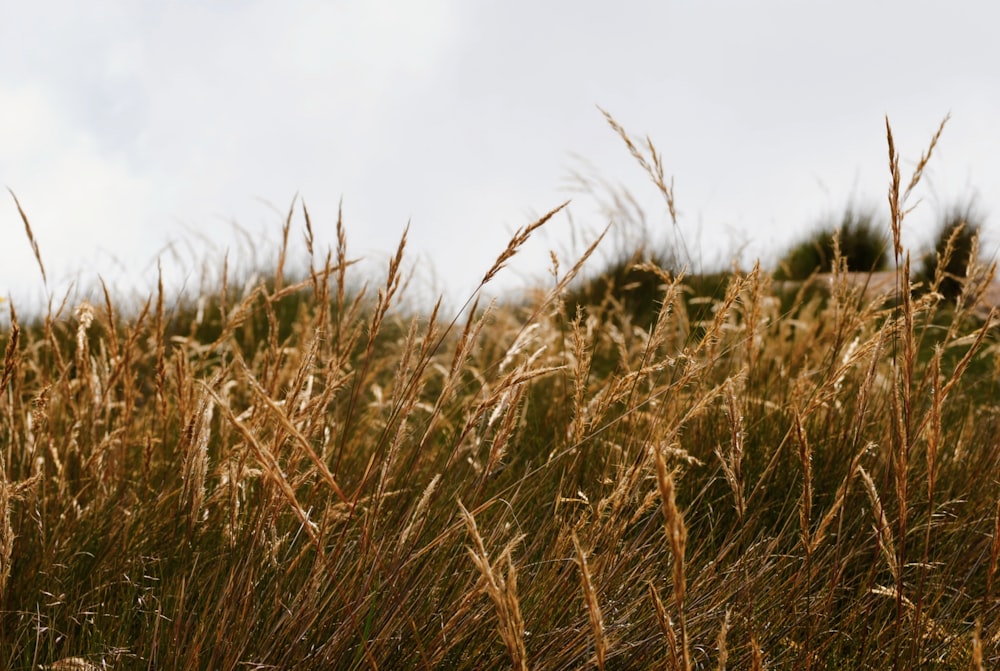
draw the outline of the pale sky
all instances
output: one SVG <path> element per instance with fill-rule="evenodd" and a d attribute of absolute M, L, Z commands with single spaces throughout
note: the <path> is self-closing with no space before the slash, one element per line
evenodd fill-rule
<path fill-rule="evenodd" d="M 0 182 L 16 193 L 32 224 L 54 293 L 69 279 L 91 286 L 100 274 L 114 286 L 144 294 L 154 285 L 156 255 L 174 242 L 162 263 L 171 277 L 195 276 L 203 261 L 218 267 L 227 248 L 233 265 L 248 264 L 249 244 L 235 233 L 235 221 L 256 241 L 277 239 L 283 214 L 297 193 L 306 203 L 323 246 L 332 243 L 338 203 L 342 197 L 350 253 L 382 266 L 410 222 L 410 256 L 425 281 L 463 301 L 517 228 L 572 196 L 572 218 L 557 216 L 504 277 L 501 286 L 515 286 L 527 276 L 544 277 L 550 248 L 568 265 L 573 230 L 582 239 L 609 221 L 592 199 L 573 192 L 569 178 L 574 171 L 589 172 L 635 193 L 654 232 L 668 229 L 664 203 L 596 109 L 607 109 L 634 135 L 653 139 L 674 182 L 682 236 L 705 259 L 764 256 L 767 260 L 810 226 L 852 200 L 886 209 L 887 168 L 884 117 L 889 115 L 906 174 L 946 113 L 952 116 L 919 193 L 924 200 L 911 218 L 910 243 L 924 243 L 937 211 L 973 196 L 987 216 L 994 249 L 1000 200 L 1000 5 L 993 2 L 860 1 L 654 2 L 421 0 L 417 2 L 110 1 L 44 2 L 5 4 L 0 34 Z M 20 303 L 46 294 L 13 200 L 0 191 L 0 293 Z M 255 252 L 264 259 L 275 247 L 263 241 Z M 292 236 L 301 240 L 301 216 L 297 215 Z"/>

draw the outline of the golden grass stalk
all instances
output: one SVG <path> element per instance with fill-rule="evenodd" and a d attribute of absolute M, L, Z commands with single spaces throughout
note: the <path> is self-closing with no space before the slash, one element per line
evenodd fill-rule
<path fill-rule="evenodd" d="M 752 671 L 763 671 L 764 667 L 763 660 L 763 652 L 761 649 L 758 641 L 756 635 L 751 636 L 751 653 L 752 651 L 751 668 Z"/>
<path fill-rule="evenodd" d="M 15 534 L 11 522 L 11 495 L 10 491 L 11 485 L 7 479 L 6 468 L 2 455 L 0 455 L 0 600 L 5 596 L 7 585 L 12 569 L 13 549 Z"/>
<path fill-rule="evenodd" d="M 476 315 L 478 299 L 473 302 L 461 336 L 456 343 L 451 365 L 446 374 L 444 382 L 431 412 L 431 418 L 420 440 L 420 452 L 436 434 L 440 422 L 445 420 L 443 409 L 459 388 L 462 378 L 462 370 L 472 353 L 473 346 L 491 315 L 494 303 L 490 303 L 481 315 Z M 474 427 L 475 421 L 469 421 L 463 431 L 463 436 Z M 456 449 L 449 457 L 449 466 L 458 454 Z M 485 414 L 486 406 L 481 405 L 481 409 Z"/>
<path fill-rule="evenodd" d="M 608 123 L 624 142 L 633 158 L 638 162 L 665 198 L 671 218 L 672 223 L 676 226 L 678 224 L 676 207 L 674 195 L 674 187 L 673 178 L 667 185 L 661 158 L 651 139 L 647 137 L 645 142 L 646 148 L 650 155 L 649 160 L 638 147 L 624 128 L 614 118 L 611 114 L 598 107 Z"/>
<path fill-rule="evenodd" d="M 572 401 L 573 415 L 568 434 L 570 444 L 574 446 L 580 444 L 588 426 L 588 415 L 585 400 L 592 364 L 593 348 L 587 346 L 592 337 L 592 324 L 588 319 L 585 329 L 582 308 L 578 308 L 578 312 L 570 327 L 570 334 L 572 347 L 571 354 L 572 363 L 570 367 L 573 381 L 573 396 Z"/>
<path fill-rule="evenodd" d="M 520 249 L 528 240 L 533 232 L 545 224 L 556 214 L 562 210 L 568 205 L 568 200 L 531 224 L 518 229 L 513 235 L 504 251 L 499 255 L 493 265 L 484 275 L 480 283 L 480 287 L 489 283 L 497 273 L 505 267 L 507 262 L 517 254 Z"/>
<path fill-rule="evenodd" d="M 226 419 L 237 431 L 251 448 L 263 468 L 263 472 L 278 488 L 292 512 L 298 519 L 320 557 L 325 557 L 323 546 L 317 532 L 315 523 L 310 520 L 308 513 L 298 500 L 275 455 L 261 443 L 250 429 L 239 418 L 235 416 L 231 409 L 217 393 L 209 387 L 205 387 L 208 392 L 215 400 Z"/>
<path fill-rule="evenodd" d="M 663 282 L 664 290 L 656 320 L 644 351 L 642 359 L 642 366 L 646 367 L 651 359 L 658 354 L 659 349 L 667 342 L 668 336 L 678 327 L 677 320 L 672 318 L 684 311 L 677 309 L 680 304 L 682 308 L 681 295 L 684 289 L 682 285 L 685 275 L 682 270 L 674 276 L 654 263 L 645 262 L 634 265 L 637 271 L 651 273 Z"/>
<path fill-rule="evenodd" d="M 981 631 L 982 627 L 981 620 L 977 617 L 972 636 L 971 667 L 972 671 L 984 671 L 983 648 L 981 636 Z"/>
<path fill-rule="evenodd" d="M 655 449 L 654 452 L 658 484 L 662 501 L 662 508 L 665 520 L 665 530 L 673 557 L 673 593 L 677 604 L 681 635 L 682 671 L 690 671 L 691 666 L 688 642 L 688 637 L 685 608 L 686 582 L 685 555 L 686 551 L 687 529 L 684 523 L 683 515 L 676 505 L 673 473 L 667 471 L 661 450 Z"/>
<path fill-rule="evenodd" d="M 93 322 L 95 315 L 94 309 L 89 302 L 85 301 L 78 305 L 75 311 L 75 316 L 78 322 L 76 334 L 76 343 L 77 347 L 76 352 L 78 365 L 82 365 L 81 362 L 85 362 L 88 351 L 86 336 L 89 329 Z"/>
<path fill-rule="evenodd" d="M 509 442 L 513 435 L 521 415 L 520 410 L 522 401 L 527 389 L 525 384 L 516 384 L 512 387 L 506 390 L 490 419 L 490 426 L 499 417 L 503 416 L 493 437 L 483 475 L 487 477 L 497 472 L 506 453 Z"/>
<path fill-rule="evenodd" d="M 337 482 L 325 461 L 321 459 L 308 439 L 297 429 L 284 410 L 270 396 L 254 375 L 250 368 L 242 358 L 237 357 L 246 379 L 256 394 L 258 399 L 262 400 L 279 426 L 287 432 L 307 455 L 321 477 L 343 503 L 349 500 Z M 222 402 L 214 391 L 210 390 L 218 403 Z"/>
<path fill-rule="evenodd" d="M 426 514 L 429 503 L 441 480 L 441 474 L 437 473 L 432 479 L 425 488 L 413 512 L 407 525 L 403 530 L 400 535 L 398 544 L 401 548 L 405 546 L 415 526 L 422 522 Z"/>
<path fill-rule="evenodd" d="M 930 160 L 932 154 L 943 133 L 944 129 L 950 118 L 950 114 L 946 114 L 940 123 L 927 148 L 922 154 L 916 165 L 911 177 L 911 180 L 904 193 L 902 199 L 904 203 L 921 179 L 924 171 Z"/>
<path fill-rule="evenodd" d="M 729 626 L 730 614 L 730 609 L 727 608 L 717 638 L 718 658 L 716 667 L 718 671 L 726 671 L 728 659 L 727 640 L 727 635 Z"/>
<path fill-rule="evenodd" d="M 749 275 L 751 283 L 744 300 L 745 306 L 744 312 L 745 324 L 745 342 L 747 369 L 752 371 L 757 369 L 759 354 L 763 338 L 760 327 L 767 325 L 767 319 L 762 313 L 763 304 L 767 299 L 764 288 L 769 284 L 770 276 L 760 270 L 760 263 L 758 259 Z"/>
<path fill-rule="evenodd" d="M 595 643 L 596 658 L 598 669 L 604 671 L 608 643 L 605 631 L 604 622 L 602 614 L 595 589 L 594 589 L 586 556 L 580 545 L 577 535 L 573 532 L 572 539 L 576 552 L 578 565 L 581 571 L 581 578 L 584 598 Z"/>
<path fill-rule="evenodd" d="M 810 535 L 812 499 L 812 453 L 803 423 L 803 419 L 798 408 L 794 412 L 794 427 L 803 479 L 802 490 L 799 507 L 800 529 L 800 536 L 803 547 L 807 554 L 807 571 L 809 552 L 812 546 Z"/>
<path fill-rule="evenodd" d="M 31 494 L 42 479 L 42 472 L 37 472 L 28 479 L 16 482 L 12 482 L 9 477 L 7 463 L 0 452 L 0 600 L 3 599 L 13 565 L 13 544 L 16 537 L 11 521 L 12 503 L 24 499 Z"/>
<path fill-rule="evenodd" d="M 746 505 L 742 469 L 742 464 L 744 449 L 744 438 L 743 415 L 731 383 L 727 384 L 725 393 L 726 403 L 725 409 L 730 431 L 730 443 L 728 453 L 724 455 L 720 447 L 716 449 L 716 454 L 722 467 L 725 478 L 733 494 L 735 507 L 738 519 L 742 520 L 746 511 Z"/>
<path fill-rule="evenodd" d="M 41 257 L 39 247 L 35 238 L 28 219 L 15 193 L 8 186 L 8 190 L 14 200 L 16 206 L 19 214 L 24 224 L 26 233 L 31 247 L 42 276 L 44 282 L 47 286 L 47 278 L 45 269 Z"/>
<path fill-rule="evenodd" d="M 910 254 L 903 251 L 902 238 L 903 221 L 908 212 L 905 208 L 907 200 L 918 183 L 948 120 L 946 115 L 916 166 L 904 192 L 900 195 L 901 180 L 898 155 L 895 146 L 890 123 L 887 115 L 885 120 L 891 181 L 888 195 L 896 270 L 897 297 L 901 305 L 903 325 L 901 357 L 893 356 L 894 384 L 892 401 L 895 423 L 892 435 L 892 468 L 898 509 L 897 522 L 899 544 L 894 546 L 895 559 L 890 566 L 894 566 L 897 592 L 893 662 L 898 666 L 901 642 L 901 630 L 903 615 L 903 574 L 899 569 L 907 565 L 907 541 L 909 534 L 909 496 L 910 454 L 915 442 L 912 399 L 917 345 L 915 336 L 914 309 L 910 279 Z M 867 485 L 872 479 L 862 470 Z M 874 486 L 869 486 L 870 495 L 875 493 Z M 922 604 L 923 592 L 918 595 L 918 601 Z M 881 533 L 880 543 L 886 538 Z"/>
<path fill-rule="evenodd" d="M 864 467 L 859 465 L 858 469 L 873 507 L 873 514 L 875 518 L 875 529 L 879 547 L 892 575 L 898 582 L 900 574 L 896 556 L 896 547 L 892 531 L 873 480 Z"/>
<path fill-rule="evenodd" d="M 479 571 L 487 593 L 494 605 L 498 616 L 498 630 L 510 657 L 514 668 L 523 671 L 528 669 L 526 648 L 524 641 L 524 624 L 517 595 L 516 573 L 510 555 L 513 545 L 520 541 L 522 537 L 517 537 L 501 552 L 498 562 L 506 561 L 507 571 L 505 576 L 492 565 L 473 516 L 459 500 L 460 514 L 474 545 L 467 548 L 473 563 Z"/>
<path fill-rule="evenodd" d="M 655 586 L 652 581 L 648 581 L 648 589 L 653 603 L 659 626 L 668 643 L 668 650 L 670 654 L 671 669 L 678 671 L 682 668 L 678 651 L 676 636 L 673 630 L 673 623 L 666 611 Z"/>
<path fill-rule="evenodd" d="M 735 274 L 727 286 L 724 298 L 713 307 L 714 315 L 703 336 L 694 351 L 695 354 L 703 354 L 706 360 L 710 362 L 716 361 L 718 346 L 721 340 L 726 326 L 733 317 L 733 308 L 748 286 L 756 282 L 754 275 L 760 271 L 756 266 L 751 274 L 741 277 Z"/>
<path fill-rule="evenodd" d="M 211 436 L 211 427 L 214 405 L 212 397 L 203 392 L 194 414 L 190 419 L 184 433 L 179 450 L 183 460 L 182 474 L 183 484 L 180 502 L 185 507 L 189 518 L 189 528 L 193 530 L 197 526 L 205 496 L 208 467 L 208 446 Z"/>
<path fill-rule="evenodd" d="M 875 445 L 870 443 L 855 455 L 849 466 L 848 471 L 836 492 L 833 503 L 821 519 L 815 530 L 809 535 L 809 545 L 806 552 L 813 554 L 825 538 L 828 530 L 843 506 L 851 483 L 859 468 L 862 456 Z"/>
<path fill-rule="evenodd" d="M 19 359 L 18 345 L 20 340 L 21 330 L 13 304 L 9 304 L 9 311 L 11 324 L 9 338 L 5 350 L 2 375 L 0 375 L 0 398 L 5 394 L 16 370 Z"/>

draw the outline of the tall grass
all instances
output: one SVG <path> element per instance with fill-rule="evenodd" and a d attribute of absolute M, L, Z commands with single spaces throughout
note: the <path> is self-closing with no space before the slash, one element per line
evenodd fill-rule
<path fill-rule="evenodd" d="M 998 350 L 992 319 L 975 320 L 969 303 L 941 312 L 937 293 L 911 297 L 908 253 L 899 243 L 907 207 L 937 137 L 906 184 L 888 124 L 892 250 L 898 271 L 895 303 L 862 300 L 838 254 L 830 297 L 802 292 L 786 311 L 762 268 L 725 276 L 725 290 L 705 297 L 696 278 L 646 264 L 658 280 L 655 312 L 638 320 L 621 302 L 567 310 L 580 270 L 597 242 L 548 289 L 517 305 L 470 300 L 457 317 L 405 310 L 404 237 L 376 291 L 352 290 L 347 235 L 339 219 L 336 250 L 315 256 L 308 213 L 301 211 L 313 264 L 298 278 L 287 262 L 288 218 L 277 265 L 270 278 L 236 288 L 225 265 L 219 289 L 193 305 L 170 309 L 162 288 L 134 313 L 117 310 L 113 300 L 55 307 L 39 320 L 22 321 L 12 305 L 0 381 L 0 665 L 9 668 L 243 669 L 578 668 L 987 668 L 1000 662 L 1000 619 L 995 590 L 1000 541 Z M 673 194 L 654 146 L 629 141 L 632 150 L 672 206 Z M 516 233 L 483 278 L 486 285 L 554 211 Z"/>

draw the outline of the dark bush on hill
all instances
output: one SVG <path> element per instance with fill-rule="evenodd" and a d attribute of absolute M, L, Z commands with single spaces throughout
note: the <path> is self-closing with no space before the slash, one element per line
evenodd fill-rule
<path fill-rule="evenodd" d="M 955 301 L 961 294 L 969 276 L 970 262 L 979 261 L 979 238 L 983 223 L 983 219 L 972 204 L 951 206 L 940 219 L 934 239 L 934 250 L 925 256 L 916 277 L 924 286 L 936 291 L 944 296 L 946 300 Z"/>
<path fill-rule="evenodd" d="M 834 238 L 839 233 L 840 252 L 846 261 L 848 271 L 863 272 L 885 270 L 888 266 L 888 225 L 880 224 L 873 209 L 860 210 L 852 206 L 847 206 L 838 224 L 825 224 L 795 245 L 783 256 L 774 274 L 776 280 L 803 280 L 818 272 L 829 272 L 833 269 L 834 251 Z"/>

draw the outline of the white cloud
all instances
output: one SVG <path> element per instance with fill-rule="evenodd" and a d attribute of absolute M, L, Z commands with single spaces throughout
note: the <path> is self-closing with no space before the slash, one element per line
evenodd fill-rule
<path fill-rule="evenodd" d="M 889 113 L 905 160 L 916 160 L 944 112 L 955 113 L 929 171 L 925 205 L 913 223 L 934 206 L 1000 180 L 996 48 L 989 32 L 999 13 L 989 2 L 967 3 L 940 13 L 935 3 L 767 2 L 744 6 L 719 0 L 701 3 L 504 2 L 318 2 L 125 3 L 101 0 L 91 3 L 54 2 L 11 6 L 0 29 L 0 59 L 20 65 L 0 72 L 0 180 L 16 190 L 35 227 L 52 276 L 80 267 L 111 274 L 113 254 L 140 268 L 167 239 L 189 236 L 178 222 L 202 236 L 193 254 L 231 243 L 233 219 L 256 234 L 265 224 L 274 232 L 280 217 L 260 200 L 275 202 L 283 212 L 295 192 L 306 198 L 322 240 L 331 241 L 338 200 L 344 196 L 349 238 L 356 254 L 389 254 L 411 218 L 411 249 L 432 259 L 449 290 L 474 285 L 515 229 L 570 195 L 559 187 L 579 152 L 612 181 L 625 183 L 662 224 L 663 203 L 595 109 L 600 103 L 637 135 L 650 134 L 674 176 L 684 233 L 721 247 L 733 230 L 752 241 L 751 252 L 764 254 L 853 195 L 883 204 L 887 176 L 883 115 Z M 13 203 L 0 208 L 0 292 L 38 286 Z M 604 223 L 579 196 L 573 211 L 592 230 Z M 558 247 L 566 224 L 555 221 L 544 246 Z M 996 197 L 983 191 L 984 210 L 996 212 Z"/>
<path fill-rule="evenodd" d="M 97 271 L 113 277 L 119 272 L 117 259 L 127 265 L 139 243 L 137 222 L 148 216 L 145 206 L 149 188 L 122 157 L 102 152 L 96 139 L 59 114 L 60 108 L 38 88 L 0 91 L 6 103 L 0 114 L 0 145 L 4 148 L 1 166 L 5 184 L 16 194 L 30 221 L 53 290 L 79 274 L 89 282 L 95 281 Z M 39 297 L 42 281 L 21 221 L 11 199 L 0 213 L 5 242 L 0 248 L 0 291 L 23 297 Z M 105 265 L 99 268 L 92 265 L 100 261 Z"/>

